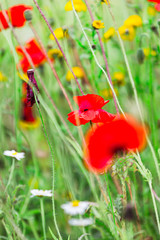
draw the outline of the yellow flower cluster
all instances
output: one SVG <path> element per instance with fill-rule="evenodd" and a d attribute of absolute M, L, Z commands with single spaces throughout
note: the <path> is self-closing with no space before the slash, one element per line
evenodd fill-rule
<path fill-rule="evenodd" d="M 66 37 L 68 37 L 68 30 L 66 29 L 64 29 L 60 27 L 60 28 L 55 29 L 54 33 L 56 38 L 58 39 L 62 39 Z M 51 40 L 55 40 L 54 36 L 51 34 L 50 33 L 50 38 Z"/>
<path fill-rule="evenodd" d="M 84 74 L 83 69 L 77 66 L 76 66 L 72 68 L 72 70 L 77 78 L 83 78 L 84 76 Z M 71 71 L 69 70 L 66 75 L 66 80 L 68 81 L 72 81 L 70 80 L 75 78 L 74 77 Z"/>
<path fill-rule="evenodd" d="M 86 11 L 87 10 L 86 6 L 83 2 L 82 0 L 73 0 L 73 4 L 75 9 L 77 12 Z M 72 1 L 70 0 L 66 3 L 65 7 L 65 11 L 72 11 L 73 10 L 72 5 Z"/>
<path fill-rule="evenodd" d="M 104 23 L 100 21 L 102 20 L 94 20 L 92 24 L 93 28 L 96 29 L 100 29 L 104 28 Z"/>
<path fill-rule="evenodd" d="M 157 53 L 155 49 L 145 48 L 143 50 L 145 57 L 148 57 L 150 54 L 153 58 L 154 57 L 158 54 Z"/>
<path fill-rule="evenodd" d="M 2 74 L 4 73 L 0 72 L 0 82 L 2 82 L 7 81 L 7 78 Z"/>
<path fill-rule="evenodd" d="M 123 40 L 133 41 L 132 40 L 134 39 L 136 31 L 135 32 L 135 28 L 142 26 L 142 20 L 140 16 L 136 15 L 133 15 L 131 16 L 125 20 L 123 25 L 118 29 L 120 35 Z M 115 30 L 112 26 L 111 28 L 109 28 L 107 32 L 104 33 L 103 40 L 106 41 L 113 37 L 115 34 Z"/>
<path fill-rule="evenodd" d="M 53 60 L 57 57 L 60 58 L 64 57 L 63 56 L 62 52 L 58 49 L 50 49 L 48 52 L 48 57 Z"/>

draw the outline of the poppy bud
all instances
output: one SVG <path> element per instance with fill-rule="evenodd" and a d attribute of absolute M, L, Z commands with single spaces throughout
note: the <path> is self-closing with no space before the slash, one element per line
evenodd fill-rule
<path fill-rule="evenodd" d="M 159 35 L 159 33 L 157 27 L 153 25 L 152 27 L 151 25 L 151 29 L 158 37 Z"/>
<path fill-rule="evenodd" d="M 139 48 L 137 52 L 137 59 L 139 64 L 142 64 L 144 62 L 145 56 L 143 49 Z"/>
<path fill-rule="evenodd" d="M 24 10 L 24 15 L 26 20 L 29 21 L 33 20 L 32 19 L 32 14 L 30 10 L 26 10 L 25 12 Z"/>

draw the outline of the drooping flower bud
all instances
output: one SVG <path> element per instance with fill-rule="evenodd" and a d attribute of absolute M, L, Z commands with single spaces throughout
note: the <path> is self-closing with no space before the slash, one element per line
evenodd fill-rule
<path fill-rule="evenodd" d="M 27 86 L 27 105 L 28 107 L 32 107 L 34 105 L 35 101 L 34 93 L 32 89 L 28 83 Z M 39 92 L 39 89 L 36 81 L 34 75 L 34 71 L 33 69 L 29 69 L 27 72 L 28 77 L 32 84 L 34 85 L 38 92 Z M 39 102 L 39 101 L 37 97 L 36 97 L 38 104 Z"/>
<path fill-rule="evenodd" d="M 145 56 L 143 49 L 139 48 L 137 52 L 137 59 L 139 64 L 142 64 L 144 62 Z"/>
<path fill-rule="evenodd" d="M 24 13 L 25 18 L 27 21 L 31 21 L 32 19 L 32 12 L 30 10 L 26 10 Z"/>

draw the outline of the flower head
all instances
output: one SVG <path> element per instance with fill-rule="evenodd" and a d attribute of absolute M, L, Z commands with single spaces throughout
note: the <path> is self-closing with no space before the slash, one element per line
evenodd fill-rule
<path fill-rule="evenodd" d="M 111 89 L 104 89 L 100 91 L 101 95 L 106 98 L 113 98 L 113 93 Z M 119 93 L 117 88 L 114 87 L 114 90 L 117 97 Z"/>
<path fill-rule="evenodd" d="M 124 81 L 125 75 L 121 72 L 114 72 L 113 77 L 113 84 L 115 84 L 115 83 L 120 86 L 124 85 Z"/>
<path fill-rule="evenodd" d="M 157 52 L 154 48 L 152 49 L 148 48 L 144 48 L 143 50 L 145 57 L 151 56 L 150 55 L 154 57 L 157 56 Z"/>
<path fill-rule="evenodd" d="M 116 116 L 110 113 L 109 113 L 102 109 L 101 108 L 109 102 L 109 100 L 105 101 L 104 100 L 101 96 L 94 94 L 86 94 L 88 95 L 79 96 L 75 96 L 73 97 L 74 101 L 78 104 L 80 110 L 74 111 L 68 114 L 68 120 L 73 124 L 76 126 L 83 125 L 91 121 L 94 123 L 102 122 L 103 123 L 112 121 L 115 117 Z"/>
<path fill-rule="evenodd" d="M 100 126 L 96 126 L 94 130 L 89 130 L 86 136 L 86 146 L 84 146 L 84 158 L 85 164 L 89 170 L 102 173 L 108 169 L 113 163 L 113 158 L 116 153 L 120 153 L 120 151 L 135 151 L 136 149 L 141 150 L 145 146 L 146 142 L 146 136 L 144 127 L 139 123 L 131 116 L 127 116 L 127 119 L 121 116 L 122 117 L 116 119 L 109 123 L 103 124 Z"/>
<path fill-rule="evenodd" d="M 60 58 L 64 57 L 63 56 L 62 52 L 58 49 L 50 49 L 48 52 L 48 57 L 52 60 L 53 60 L 57 57 Z"/>
<path fill-rule="evenodd" d="M 104 33 L 103 37 L 103 40 L 106 41 L 112 38 L 115 34 L 115 29 L 112 27 L 111 27 Z"/>
<path fill-rule="evenodd" d="M 130 27 L 138 27 L 142 26 L 142 18 L 138 15 L 132 15 L 130 16 L 124 21 L 124 25 Z"/>
<path fill-rule="evenodd" d="M 82 227 L 86 226 L 91 225 L 95 222 L 94 221 L 92 218 L 82 218 L 80 219 L 72 218 L 67 222 L 72 226 L 84 226 Z"/>
<path fill-rule="evenodd" d="M 77 66 L 76 66 L 72 68 L 72 70 L 77 78 L 83 78 L 84 77 L 84 73 L 83 69 Z M 66 75 L 66 80 L 68 81 L 72 81 L 70 80 L 75 78 L 74 77 L 71 71 L 69 69 Z"/>
<path fill-rule="evenodd" d="M 124 25 L 119 28 L 119 33 L 122 39 L 125 40 L 132 41 L 134 39 L 135 35 L 135 29 L 131 26 L 126 26 Z"/>
<path fill-rule="evenodd" d="M 25 156 L 24 152 L 19 152 L 21 153 L 14 151 L 16 150 L 10 150 L 12 151 L 7 150 L 2 153 L 6 156 L 8 156 L 14 158 L 15 158 L 19 161 L 25 157 Z"/>
<path fill-rule="evenodd" d="M 25 11 L 28 10 L 32 10 L 32 6 L 28 6 L 23 4 L 18 4 L 20 5 L 16 5 L 9 8 L 8 10 L 0 11 L 0 31 L 4 29 L 10 28 L 9 27 L 8 22 L 6 20 L 10 21 L 13 27 L 20 27 L 24 26 L 24 25 L 26 21 L 24 14 Z M 7 16 L 8 18 L 7 20 L 6 18 Z M 5 15 L 4 13 L 5 11 Z M 6 14 L 6 17 L 5 16 Z"/>
<path fill-rule="evenodd" d="M 21 117 L 21 120 L 19 122 L 20 127 L 26 129 L 31 129 L 39 127 L 40 123 L 40 119 L 39 118 L 35 118 L 34 114 L 33 113 L 33 109 L 32 107 L 28 107 L 27 100 L 25 97 L 22 101 Z"/>
<path fill-rule="evenodd" d="M 147 9 L 148 15 L 153 16 L 155 16 L 157 12 L 156 11 L 155 7 L 151 6 L 147 6 L 149 7 Z"/>
<path fill-rule="evenodd" d="M 54 32 L 55 35 L 57 39 L 62 39 L 66 37 L 68 37 L 68 30 L 66 29 L 64 29 L 60 27 L 60 28 L 55 29 Z M 50 33 L 50 38 L 51 40 L 55 40 L 54 36 L 51 34 Z"/>
<path fill-rule="evenodd" d="M 41 197 L 45 196 L 48 197 L 52 197 L 52 190 L 45 190 L 33 189 L 30 191 L 32 195 L 31 196 L 31 197 L 38 196 L 36 197 Z"/>
<path fill-rule="evenodd" d="M 100 21 L 102 20 L 94 20 L 92 23 L 93 28 L 96 29 L 100 29 L 104 28 L 104 23 Z"/>
<path fill-rule="evenodd" d="M 1 71 L 0 73 L 0 82 L 4 82 L 7 81 L 6 75 L 5 77 Z"/>
<path fill-rule="evenodd" d="M 83 2 L 82 0 L 73 0 L 73 4 L 75 9 L 77 12 L 86 11 L 87 10 L 86 6 Z M 71 0 L 70 0 L 66 3 L 65 7 L 65 11 L 72 11 L 73 10 L 72 5 L 72 4 Z"/>
<path fill-rule="evenodd" d="M 37 67 L 42 64 L 46 61 L 46 59 L 45 55 L 39 46 L 35 39 L 32 39 L 28 41 L 24 47 L 26 51 L 31 58 L 35 67 Z M 20 61 L 19 65 L 25 73 L 31 67 L 26 55 L 25 54 L 22 49 L 21 46 L 15 47 L 18 54 L 22 55 L 22 59 Z"/>
<path fill-rule="evenodd" d="M 89 207 L 90 206 L 90 202 L 84 201 L 80 201 L 74 200 L 76 201 L 69 202 L 61 205 L 61 207 L 64 211 L 66 214 L 70 215 L 74 216 L 72 215 L 76 215 L 78 214 L 83 215 Z"/>
<path fill-rule="evenodd" d="M 32 89 L 28 83 L 27 86 L 27 105 L 28 107 L 32 107 L 34 105 L 35 101 L 34 93 Z M 38 92 L 39 92 L 39 89 L 36 81 L 34 75 L 34 71 L 35 70 L 31 69 L 27 71 L 28 78 L 30 82 L 34 85 Z M 38 104 L 39 102 L 39 101 L 37 97 L 36 97 Z"/>

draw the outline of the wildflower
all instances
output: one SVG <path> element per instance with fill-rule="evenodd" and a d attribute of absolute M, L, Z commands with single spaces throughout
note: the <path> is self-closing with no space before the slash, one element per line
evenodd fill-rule
<path fill-rule="evenodd" d="M 72 226 L 84 226 L 82 227 L 86 226 L 91 225 L 95 222 L 94 221 L 92 218 L 82 218 L 80 219 L 72 218 L 67 222 Z"/>
<path fill-rule="evenodd" d="M 120 86 L 124 85 L 124 81 L 125 75 L 121 72 L 114 72 L 113 77 L 113 84 L 115 84 L 115 83 Z"/>
<path fill-rule="evenodd" d="M 129 151 L 142 150 L 146 143 L 146 137 L 144 127 L 139 123 L 131 116 L 127 116 L 127 119 L 121 116 L 120 118 L 117 118 L 113 121 L 109 123 L 103 124 L 100 126 L 94 126 L 95 128 L 90 129 L 86 136 L 86 146 L 84 146 L 84 161 L 89 170 L 101 173 L 105 172 L 109 168 L 110 168 L 113 163 L 113 158 L 116 153 L 120 153 L 120 151 Z"/>
<path fill-rule="evenodd" d="M 21 120 L 19 122 L 20 127 L 24 129 L 31 129 L 39 127 L 40 123 L 40 119 L 39 118 L 35 118 L 34 116 L 32 107 L 28 107 L 27 101 L 26 97 L 24 100 L 23 98 L 22 105 L 21 116 Z"/>
<path fill-rule="evenodd" d="M 7 156 L 15 158 L 19 161 L 25 157 L 25 156 L 24 152 L 17 152 L 14 150 L 8 151 L 10 150 L 7 150 L 2 153 L 6 156 Z"/>
<path fill-rule="evenodd" d="M 160 3 L 160 0 L 147 0 L 148 2 L 159 3 Z"/>
<path fill-rule="evenodd" d="M 106 98 L 113 98 L 113 94 L 111 89 L 104 89 L 100 91 L 101 95 Z M 119 89 L 115 88 L 114 89 L 116 96 L 118 96 L 118 90 Z"/>
<path fill-rule="evenodd" d="M 24 47 L 26 51 L 32 60 L 35 67 L 37 67 L 45 62 L 46 60 L 45 54 L 42 51 L 35 39 L 32 39 L 28 41 Z M 18 54 L 22 55 L 22 59 L 20 61 L 19 65 L 25 73 L 26 73 L 30 66 L 30 64 L 27 58 L 27 57 L 20 46 L 16 47 L 16 49 Z"/>
<path fill-rule="evenodd" d="M 77 12 L 86 11 L 87 10 L 86 6 L 83 2 L 82 0 L 73 0 L 73 4 L 75 9 Z M 70 0 L 66 3 L 65 7 L 65 11 L 72 11 L 73 10 L 72 5 L 72 4 L 71 0 Z"/>
<path fill-rule="evenodd" d="M 107 5 L 109 1 L 110 4 L 109 0 L 108 1 L 106 0 L 100 0 L 102 5 L 103 4 L 106 3 Z"/>
<path fill-rule="evenodd" d="M 101 96 L 94 94 L 86 94 L 88 95 L 79 96 L 75 96 L 73 97 L 74 101 L 78 104 L 79 108 L 79 110 L 74 111 L 68 114 L 68 120 L 73 124 L 76 126 L 83 125 L 89 122 L 90 121 L 94 123 L 102 122 L 103 123 L 112 121 L 115 117 L 116 116 L 110 113 L 109 113 L 102 109 L 101 108 L 109 102 L 109 100 L 105 101 L 104 100 Z"/>
<path fill-rule="evenodd" d="M 140 16 L 136 15 L 132 15 L 130 16 L 124 21 L 124 25 L 130 27 L 138 27 L 142 26 L 142 20 Z"/>
<path fill-rule="evenodd" d="M 83 69 L 77 66 L 76 66 L 72 68 L 72 70 L 77 78 L 83 78 L 84 77 L 84 73 Z M 66 80 L 68 81 L 72 81 L 70 80 L 75 78 L 74 77 L 71 71 L 69 69 L 66 75 Z"/>
<path fill-rule="evenodd" d="M 157 52 L 153 47 L 152 49 L 148 48 L 143 48 L 143 50 L 145 57 L 149 57 L 149 55 L 153 56 L 154 58 L 157 54 Z"/>
<path fill-rule="evenodd" d="M 68 37 L 68 29 L 64 29 L 60 27 L 60 28 L 55 29 L 54 33 L 57 39 L 62 39 L 66 37 Z M 51 40 L 55 40 L 54 36 L 51 34 L 50 33 L 50 38 Z"/>
<path fill-rule="evenodd" d="M 24 25 L 26 21 L 25 17 L 24 16 L 24 12 L 27 10 L 32 10 L 32 6 L 29 6 L 21 4 L 20 5 L 16 5 L 12 7 L 11 6 L 8 10 L 0 11 L 0 31 L 4 29 L 5 29 L 9 28 L 8 21 L 10 21 L 13 27 L 20 27 L 24 26 Z M 8 19 L 5 18 L 8 17 Z M 5 15 L 4 13 L 5 11 Z"/>
<path fill-rule="evenodd" d="M 74 200 L 76 201 L 68 202 L 66 203 L 61 205 L 61 207 L 64 211 L 66 214 L 70 215 L 74 216 L 72 215 L 76 215 L 78 214 L 83 215 L 88 208 L 89 208 L 90 204 L 90 202 L 84 201 L 80 201 Z"/>
<path fill-rule="evenodd" d="M 34 105 L 35 101 L 34 93 L 32 89 L 28 83 L 27 86 L 27 105 L 28 107 L 32 107 Z M 35 70 L 31 69 L 27 71 L 27 74 L 30 82 L 34 85 L 38 92 L 39 92 L 39 89 L 36 81 L 34 75 L 34 71 Z M 36 97 L 38 104 L 39 102 L 39 101 L 37 97 Z"/>
<path fill-rule="evenodd" d="M 31 194 L 31 198 L 35 196 L 40 197 L 46 196 L 47 197 L 52 197 L 52 190 L 45 190 L 33 189 L 30 191 L 32 195 Z"/>
<path fill-rule="evenodd" d="M 115 29 L 112 27 L 111 26 L 108 30 L 108 31 L 105 32 L 103 36 L 103 40 L 108 40 L 112 38 L 115 34 Z"/>
<path fill-rule="evenodd" d="M 155 16 L 156 14 L 156 9 L 152 6 L 148 6 L 147 11 L 149 16 L 150 15 L 151 16 Z"/>
<path fill-rule="evenodd" d="M 119 28 L 119 33 L 122 39 L 125 40 L 132 41 L 134 39 L 135 35 L 135 31 L 133 27 L 131 26 L 126 26 L 124 25 Z"/>
<path fill-rule="evenodd" d="M 96 29 L 100 29 L 104 28 L 104 23 L 100 21 L 102 20 L 94 20 L 92 24 L 93 28 Z"/>
<path fill-rule="evenodd" d="M 0 73 L 0 82 L 4 82 L 7 81 L 6 75 L 5 77 L 1 71 Z"/>
<path fill-rule="evenodd" d="M 160 12 L 160 3 L 156 4 L 155 3 L 155 7 L 156 11 Z"/>
<path fill-rule="evenodd" d="M 50 49 L 48 52 L 48 57 L 52 60 L 53 60 L 57 57 L 60 58 L 64 57 L 63 56 L 62 52 L 58 49 Z"/>

